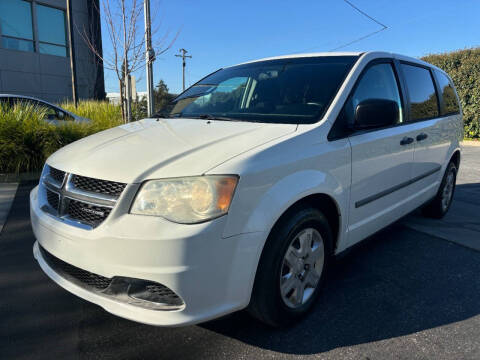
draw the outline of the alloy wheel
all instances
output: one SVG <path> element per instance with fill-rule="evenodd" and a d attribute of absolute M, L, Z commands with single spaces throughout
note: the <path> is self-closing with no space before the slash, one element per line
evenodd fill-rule
<path fill-rule="evenodd" d="M 319 232 L 313 228 L 306 228 L 297 234 L 290 244 L 285 254 L 282 264 L 280 276 L 280 291 L 282 299 L 287 306 L 291 308 L 298 308 L 308 301 L 315 291 L 321 277 L 325 260 L 325 248 L 323 239 Z"/>
<path fill-rule="evenodd" d="M 442 193 L 441 198 L 442 210 L 445 212 L 450 204 L 451 200 L 452 200 L 455 180 L 455 175 L 453 170 L 451 170 L 448 174 Z"/>

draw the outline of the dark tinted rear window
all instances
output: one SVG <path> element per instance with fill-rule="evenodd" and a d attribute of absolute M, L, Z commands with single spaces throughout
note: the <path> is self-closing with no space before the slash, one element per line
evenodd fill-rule
<path fill-rule="evenodd" d="M 428 69 L 416 66 L 405 64 L 401 64 L 403 72 L 406 81 L 410 102 L 410 120 L 412 121 L 433 118 L 439 116 L 438 101 L 432 77 Z"/>
<path fill-rule="evenodd" d="M 438 83 L 439 83 L 440 91 L 442 94 L 443 100 L 443 104 L 442 115 L 459 113 L 460 107 L 456 96 L 455 91 L 448 77 L 440 71 L 436 71 Z"/>

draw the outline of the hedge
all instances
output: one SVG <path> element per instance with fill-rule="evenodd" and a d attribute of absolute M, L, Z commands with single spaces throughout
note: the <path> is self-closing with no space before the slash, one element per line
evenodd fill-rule
<path fill-rule="evenodd" d="M 444 70 L 452 77 L 461 101 L 465 125 L 465 137 L 470 138 L 480 138 L 480 48 L 474 48 L 472 49 L 461 50 L 448 53 L 428 55 L 421 58 L 421 59 L 438 67 Z"/>
<path fill-rule="evenodd" d="M 31 105 L 23 104 L 17 104 L 12 107 L 0 104 L 0 173 L 40 172 L 47 157 L 60 148 L 72 142 L 89 135 L 122 124 L 120 107 L 104 102 L 84 101 L 75 109 L 73 105 L 66 103 L 61 106 L 81 116 L 92 120 L 88 123 L 82 123 L 66 122 L 60 125 L 53 125 L 45 121 L 45 110 Z"/>

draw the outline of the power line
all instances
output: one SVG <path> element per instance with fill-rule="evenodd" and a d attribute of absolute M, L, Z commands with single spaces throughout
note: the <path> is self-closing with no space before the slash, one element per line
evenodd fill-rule
<path fill-rule="evenodd" d="M 328 50 L 331 51 L 335 51 L 348 46 L 355 43 L 363 40 L 375 34 L 385 30 L 387 28 L 384 28 L 377 30 L 361 37 L 347 43 L 335 48 Z"/>
<path fill-rule="evenodd" d="M 347 43 L 329 50 L 330 51 L 335 51 L 353 44 L 357 42 L 361 41 L 371 36 L 387 29 L 389 27 L 387 26 L 366 13 L 353 4 L 348 0 L 343 0 L 344 2 L 361 14 L 382 27 L 381 29 L 372 32 L 355 39 Z"/>
<path fill-rule="evenodd" d="M 342 0 L 346 3 L 360 13 L 366 17 L 370 19 L 376 23 L 384 28 L 387 28 L 387 26 L 382 23 L 366 13 L 350 2 L 351 1 L 346 0 Z"/>

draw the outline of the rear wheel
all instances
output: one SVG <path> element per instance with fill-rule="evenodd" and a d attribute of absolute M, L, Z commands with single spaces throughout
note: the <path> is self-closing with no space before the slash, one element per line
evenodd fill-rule
<path fill-rule="evenodd" d="M 326 271 L 330 261 L 332 245 L 332 232 L 324 215 L 317 209 L 306 207 L 292 209 L 281 218 L 272 231 L 264 248 L 257 271 L 249 312 L 258 319 L 272 326 L 288 325 L 298 320 L 309 311 L 319 294 L 324 281 Z"/>
<path fill-rule="evenodd" d="M 454 163 L 450 162 L 448 165 L 439 189 L 436 195 L 422 210 L 423 214 L 429 217 L 435 218 L 439 219 L 444 217 L 448 211 L 451 205 L 453 198 L 456 183 L 457 169 Z"/>

